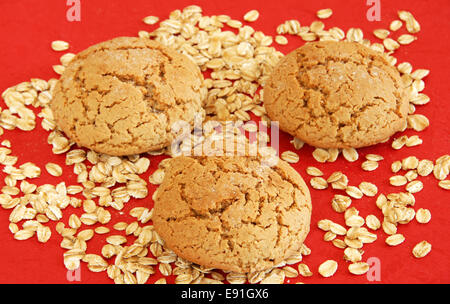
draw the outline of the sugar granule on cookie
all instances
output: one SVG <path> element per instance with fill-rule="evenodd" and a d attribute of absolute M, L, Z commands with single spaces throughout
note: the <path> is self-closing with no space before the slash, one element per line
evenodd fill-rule
<path fill-rule="evenodd" d="M 276 265 L 300 250 L 301 246 L 309 231 L 311 212 L 311 203 L 309 191 L 301 176 L 285 162 L 280 160 L 275 167 L 263 166 L 257 157 L 202 157 L 194 158 L 181 156 L 171 160 L 164 179 L 156 193 L 153 220 L 155 229 L 164 241 L 166 246 L 182 258 L 206 267 L 244 273 L 265 270 Z"/>
<path fill-rule="evenodd" d="M 185 56 L 152 40 L 127 37 L 121 37 L 92 46 L 78 54 L 70 63 L 57 84 L 51 106 L 57 125 L 77 144 L 95 151 L 112 155 L 128 155 L 157 150 L 168 146 L 175 136 L 171 126 L 178 121 L 185 121 L 192 125 L 196 114 L 205 115 L 201 105 L 206 95 L 203 85 L 203 77 L 198 67 Z"/>

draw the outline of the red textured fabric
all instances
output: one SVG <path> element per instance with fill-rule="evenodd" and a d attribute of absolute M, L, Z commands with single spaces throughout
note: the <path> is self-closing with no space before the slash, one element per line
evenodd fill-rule
<path fill-rule="evenodd" d="M 364 0 L 266 1 L 224 1 L 211 0 L 195 2 L 203 7 L 205 15 L 227 14 L 239 20 L 249 9 L 259 9 L 261 18 L 251 25 L 267 34 L 275 35 L 276 26 L 288 19 L 297 19 L 303 24 L 310 24 L 315 19 L 315 12 L 319 9 L 331 7 L 334 16 L 324 21 L 327 28 L 337 26 L 345 30 L 351 27 L 360 27 L 372 41 L 378 40 L 371 34 L 374 29 L 388 27 L 390 22 L 397 18 L 396 11 L 402 9 L 411 11 L 423 27 L 417 40 L 410 45 L 402 47 L 395 54 L 400 62 L 406 61 L 411 62 L 414 68 L 426 68 L 432 71 L 426 79 L 425 93 L 431 97 L 431 103 L 417 107 L 417 112 L 428 116 L 432 125 L 418 135 L 425 141 L 421 146 L 394 151 L 388 143 L 359 150 L 360 159 L 354 163 L 348 163 L 340 158 L 337 162 L 323 165 L 315 162 L 311 155 L 313 148 L 305 147 L 299 151 L 301 161 L 293 166 L 309 181 L 305 173 L 306 166 L 313 165 L 322 169 L 327 176 L 337 169 L 349 175 L 350 184 L 357 185 L 364 180 L 376 183 L 382 193 L 402 191 L 389 185 L 390 165 L 393 161 L 411 155 L 434 160 L 438 157 L 449 152 L 449 126 L 448 121 L 450 92 L 447 88 L 449 60 L 448 54 L 450 42 L 447 20 L 450 15 L 450 2 L 446 0 L 381 1 L 381 21 L 368 22 L 366 14 L 369 7 Z M 78 52 L 93 44 L 119 36 L 134 36 L 140 30 L 150 30 L 155 27 L 143 24 L 141 20 L 148 15 L 155 15 L 165 19 L 171 11 L 189 5 L 192 1 L 157 1 L 81 0 L 81 22 L 68 22 L 66 18 L 67 6 L 66 1 L 56 0 L 0 1 L 0 26 L 2 34 L 0 53 L 0 91 L 33 77 L 47 79 L 57 76 L 50 66 L 59 63 L 60 54 L 50 50 L 51 41 L 61 39 L 70 42 L 70 52 Z M 429 224 L 418 224 L 415 220 L 407 225 L 400 225 L 398 231 L 406 236 L 405 243 L 393 248 L 385 244 L 386 235 L 381 231 L 377 231 L 378 241 L 364 246 L 364 261 L 373 256 L 379 259 L 381 270 L 381 283 L 450 283 L 450 249 L 448 200 L 449 192 L 438 187 L 433 176 L 418 178 L 424 182 L 424 190 L 416 194 L 416 208 L 429 208 L 433 218 Z M 53 236 L 47 244 L 38 243 L 36 239 L 25 241 L 15 241 L 8 229 L 8 211 L 0 210 L 0 237 L 2 241 L 2 250 L 0 262 L 0 283 L 110 283 L 106 273 L 91 273 L 83 263 L 80 274 L 81 281 L 68 281 L 62 258 L 63 249 L 59 247 L 60 238 L 51 224 Z M 320 191 L 312 190 L 313 211 L 311 232 L 306 242 L 313 252 L 303 260 L 315 274 L 309 278 L 288 279 L 289 283 L 300 281 L 307 283 L 371 283 L 366 276 L 354 276 L 347 271 L 347 264 L 343 259 L 343 251 L 322 240 L 323 232 L 318 229 L 316 224 L 319 219 L 328 218 L 343 224 L 343 216 L 334 212 L 331 208 L 330 200 L 336 191 L 329 189 Z M 13 153 L 19 157 L 19 165 L 30 160 L 42 168 L 50 161 L 64 165 L 64 155 L 54 156 L 47 142 L 47 133 L 39 127 L 32 132 L 7 131 L 0 138 L 11 140 Z M 40 184 L 64 181 L 68 184 L 74 184 L 76 180 L 71 168 L 64 166 L 64 177 L 56 178 L 43 171 L 41 178 L 33 182 Z M 365 155 L 369 153 L 377 153 L 386 157 L 375 172 L 364 172 L 360 167 Z M 361 211 L 361 215 L 376 214 L 380 219 L 382 215 L 375 205 L 375 199 L 366 197 L 360 200 L 354 200 L 353 205 Z M 317 272 L 318 266 L 327 259 L 333 259 L 339 262 L 339 267 L 334 277 L 323 279 Z M 431 253 L 423 259 L 414 258 L 411 252 L 414 244 L 426 239 L 433 247 Z M 126 206 L 124 215 L 114 212 L 113 217 L 116 221 L 131 219 L 126 214 L 133 206 L 152 206 L 151 198 L 147 200 L 131 201 Z M 88 244 L 88 253 L 98 253 L 105 242 L 104 237 L 96 236 Z M 288 36 L 289 46 L 276 46 L 279 50 L 285 53 L 303 44 L 300 38 Z M 280 152 L 292 149 L 289 135 L 280 134 Z M 149 172 L 153 172 L 162 157 L 154 157 Z M 392 36 L 396 37 L 405 32 L 404 27 Z M 408 129 L 404 134 L 412 135 L 417 133 Z M 156 275 L 148 281 L 152 282 L 160 276 Z M 156 188 L 150 185 L 150 194 Z M 1 181 L 6 176 L 0 172 Z"/>

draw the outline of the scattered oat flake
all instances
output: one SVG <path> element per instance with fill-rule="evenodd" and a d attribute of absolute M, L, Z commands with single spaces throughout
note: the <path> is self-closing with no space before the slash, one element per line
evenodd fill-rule
<path fill-rule="evenodd" d="M 76 55 L 72 53 L 67 53 L 65 54 L 60 57 L 60 61 L 63 66 L 67 66 L 73 59 Z"/>
<path fill-rule="evenodd" d="M 428 95 L 421 93 L 418 94 L 410 99 L 410 103 L 414 105 L 424 105 L 429 103 L 431 99 L 430 98 Z M 419 81 L 421 80 L 417 80 L 415 81 Z"/>
<path fill-rule="evenodd" d="M 339 149 L 335 148 L 329 148 L 328 151 L 329 155 L 328 162 L 334 162 L 336 161 L 338 157 L 340 152 Z"/>
<path fill-rule="evenodd" d="M 114 224 L 113 228 L 116 230 L 121 231 L 126 229 L 128 225 L 126 222 L 118 222 Z"/>
<path fill-rule="evenodd" d="M 68 224 L 71 228 L 77 229 L 80 228 L 81 224 L 81 222 L 79 218 L 76 214 L 73 214 L 69 217 Z"/>
<path fill-rule="evenodd" d="M 282 270 L 287 278 L 293 278 L 298 277 L 299 273 L 298 272 L 296 269 L 290 266 L 286 266 L 282 268 Z"/>
<path fill-rule="evenodd" d="M 346 37 L 348 41 L 353 42 L 362 42 L 363 40 L 363 31 L 359 28 L 350 28 L 347 32 L 347 33 Z"/>
<path fill-rule="evenodd" d="M 321 21 L 313 21 L 310 26 L 310 31 L 316 33 L 317 33 L 323 30 L 325 26 L 323 22 Z"/>
<path fill-rule="evenodd" d="M 408 115 L 407 119 L 408 125 L 408 127 L 413 129 L 416 131 L 422 131 L 430 125 L 428 118 L 421 114 L 414 114 L 412 115 Z"/>
<path fill-rule="evenodd" d="M 77 238 L 81 240 L 87 241 L 91 239 L 94 235 L 94 230 L 92 229 L 83 229 L 85 230 L 81 230 L 77 235 Z"/>
<path fill-rule="evenodd" d="M 359 186 L 359 188 L 362 192 L 365 195 L 371 197 L 375 196 L 377 194 L 378 190 L 377 186 L 375 184 L 368 182 L 361 182 Z"/>
<path fill-rule="evenodd" d="M 432 245 L 426 241 L 425 240 L 416 244 L 412 251 L 414 256 L 417 258 L 422 258 L 429 254 L 432 248 Z"/>
<path fill-rule="evenodd" d="M 342 152 L 345 159 L 350 162 L 353 162 L 357 160 L 359 156 L 357 150 L 353 148 L 346 148 L 348 149 L 343 149 Z"/>
<path fill-rule="evenodd" d="M 416 169 L 419 163 L 419 161 L 417 157 L 413 156 L 411 156 L 404 158 L 402 161 L 402 168 L 403 170 Z"/>
<path fill-rule="evenodd" d="M 361 275 L 367 273 L 369 269 L 369 265 L 367 263 L 363 262 L 357 262 L 349 265 L 348 268 L 349 272 L 356 275 Z"/>
<path fill-rule="evenodd" d="M 389 235 L 393 235 L 396 234 L 397 230 L 397 229 L 396 225 L 385 220 L 384 220 L 382 224 L 383 231 L 387 234 Z"/>
<path fill-rule="evenodd" d="M 389 28 L 391 29 L 389 30 L 395 31 L 399 30 L 402 26 L 402 22 L 399 20 L 395 20 L 391 22 Z"/>
<path fill-rule="evenodd" d="M 301 149 L 304 145 L 304 142 L 297 138 L 295 138 L 289 142 L 292 144 L 293 144 L 295 149 L 297 150 Z"/>
<path fill-rule="evenodd" d="M 403 62 L 399 64 L 398 63 L 397 69 L 403 74 L 410 74 L 412 71 L 412 65 L 408 62 Z"/>
<path fill-rule="evenodd" d="M 110 244 L 115 245 L 119 245 L 123 244 L 127 242 L 127 239 L 123 236 L 117 235 L 107 236 L 106 241 Z"/>
<path fill-rule="evenodd" d="M 386 196 L 384 194 L 380 194 L 377 198 L 376 200 L 376 204 L 379 209 L 382 209 L 383 207 L 387 202 L 388 201 Z"/>
<path fill-rule="evenodd" d="M 401 10 L 400 9 L 397 13 L 400 20 L 405 21 L 413 17 L 411 13 L 407 11 Z"/>
<path fill-rule="evenodd" d="M 286 151 L 281 154 L 281 158 L 285 161 L 289 163 L 297 163 L 299 161 L 299 157 L 298 154 L 292 151 Z"/>
<path fill-rule="evenodd" d="M 405 143 L 406 146 L 408 147 L 412 147 L 420 145 L 424 142 L 423 141 L 419 136 L 415 135 L 414 136 L 408 137 Z"/>
<path fill-rule="evenodd" d="M 409 34 L 404 34 L 400 36 L 399 36 L 397 40 L 401 45 L 407 45 L 411 43 L 417 39 L 418 38 L 414 36 Z"/>
<path fill-rule="evenodd" d="M 45 166 L 46 169 L 49 174 L 53 176 L 58 177 L 62 175 L 63 171 L 61 167 L 57 164 L 53 163 L 47 163 Z"/>
<path fill-rule="evenodd" d="M 14 235 L 14 238 L 17 240 L 26 240 L 34 236 L 35 232 L 33 230 L 23 229 L 25 230 L 21 230 L 17 231 Z"/>
<path fill-rule="evenodd" d="M 401 137 L 394 139 L 391 146 L 393 147 L 391 148 L 398 150 L 402 148 L 406 143 L 407 139 L 407 136 L 401 136 Z"/>
<path fill-rule="evenodd" d="M 307 265 L 303 263 L 300 263 L 298 266 L 298 271 L 301 276 L 305 277 L 309 277 L 313 275 L 313 273 L 312 273 Z"/>
<path fill-rule="evenodd" d="M 427 209 L 421 208 L 417 210 L 416 214 L 416 218 L 417 222 L 424 224 L 429 222 L 431 219 L 431 212 Z"/>
<path fill-rule="evenodd" d="M 325 233 L 323 237 L 323 240 L 328 242 L 334 240 L 336 238 L 336 234 L 332 233 L 334 232 L 329 231 Z"/>
<path fill-rule="evenodd" d="M 53 69 L 55 72 L 56 73 L 60 75 L 62 75 L 64 73 L 65 69 L 66 68 L 62 65 L 53 65 L 53 67 L 52 65 Z"/>
<path fill-rule="evenodd" d="M 9 225 L 9 229 L 12 234 L 15 234 L 18 230 L 19 232 L 19 228 L 18 225 L 14 223 L 10 223 Z"/>
<path fill-rule="evenodd" d="M 361 164 L 361 168 L 366 171 L 373 171 L 377 169 L 379 165 L 378 166 L 378 162 L 369 160 L 368 160 L 366 161 L 365 161 Z"/>
<path fill-rule="evenodd" d="M 404 242 L 405 238 L 402 234 L 393 234 L 386 238 L 386 243 L 390 246 L 396 246 Z"/>
<path fill-rule="evenodd" d="M 341 225 L 340 225 L 336 223 L 332 222 L 330 225 L 330 231 L 338 235 L 346 235 L 347 231 L 347 229 Z"/>
<path fill-rule="evenodd" d="M 321 163 L 325 163 L 329 158 L 329 153 L 327 150 L 320 148 L 316 148 L 313 152 L 313 154 L 312 154 L 315 160 Z"/>
<path fill-rule="evenodd" d="M 409 170 L 404 176 L 406 177 L 408 181 L 412 181 L 416 179 L 418 176 L 417 171 L 415 170 Z"/>
<path fill-rule="evenodd" d="M 149 182 L 153 184 L 158 185 L 162 183 L 165 174 L 163 169 L 157 169 L 153 174 L 149 176 Z"/>
<path fill-rule="evenodd" d="M 400 44 L 396 41 L 390 38 L 387 38 L 383 40 L 383 44 L 386 49 L 390 51 L 393 51 L 399 48 L 400 46 Z"/>
<path fill-rule="evenodd" d="M 421 29 L 421 27 L 417 20 L 414 18 L 413 14 L 407 11 L 398 11 L 398 13 L 399 19 L 400 19 L 405 22 L 407 31 L 411 33 L 416 33 L 420 31 Z"/>
<path fill-rule="evenodd" d="M 278 34 L 275 38 L 275 42 L 280 45 L 284 45 L 288 44 L 288 40 L 285 36 L 279 35 Z"/>
<path fill-rule="evenodd" d="M 167 284 L 167 282 L 165 278 L 162 278 L 158 279 L 158 280 L 153 283 L 155 284 Z"/>
<path fill-rule="evenodd" d="M 338 266 L 338 264 L 336 261 L 332 260 L 328 260 L 324 262 L 319 266 L 318 271 L 323 277 L 330 277 L 334 275 L 337 270 Z"/>
<path fill-rule="evenodd" d="M 333 210 L 339 213 L 345 212 L 349 206 L 350 206 L 352 201 L 350 197 L 343 195 L 336 194 L 333 198 L 331 202 L 331 203 Z"/>
<path fill-rule="evenodd" d="M 336 247 L 341 249 L 345 249 L 347 246 L 345 242 L 341 239 L 334 239 L 332 242 L 332 244 Z"/>
<path fill-rule="evenodd" d="M 385 158 L 383 156 L 376 154 L 368 154 L 364 157 L 368 160 L 371 161 L 379 162 L 377 161 L 381 161 Z"/>
<path fill-rule="evenodd" d="M 233 28 L 241 28 L 242 26 L 242 22 L 241 22 L 237 20 L 229 20 L 227 23 L 227 25 Z"/>
<path fill-rule="evenodd" d="M 69 49 L 69 43 L 65 41 L 60 40 L 56 40 L 51 43 L 52 50 L 53 49 L 55 51 L 64 51 L 68 49 Z"/>
<path fill-rule="evenodd" d="M 331 183 L 333 189 L 346 190 L 348 186 L 348 179 L 346 175 L 342 174 L 340 178 L 336 181 Z"/>
<path fill-rule="evenodd" d="M 324 231 L 329 231 L 332 223 L 333 222 L 327 219 L 323 219 L 318 221 L 318 228 Z"/>
<path fill-rule="evenodd" d="M 299 34 L 302 39 L 307 42 L 315 41 L 317 39 L 317 35 L 314 33 L 310 32 L 306 32 L 306 33 Z"/>
<path fill-rule="evenodd" d="M 445 180 L 448 175 L 449 171 L 449 167 L 439 163 L 436 163 L 436 164 L 433 169 L 433 174 L 436 179 L 441 180 L 439 181 Z"/>
<path fill-rule="evenodd" d="M 328 188 L 328 184 L 326 180 L 324 178 L 320 177 L 313 177 L 312 179 L 311 177 L 310 183 L 313 188 L 318 190 L 322 190 Z"/>
<path fill-rule="evenodd" d="M 400 171 L 402 167 L 402 163 L 399 161 L 394 161 L 391 165 L 391 169 L 393 173 L 396 173 Z"/>
<path fill-rule="evenodd" d="M 363 193 L 358 187 L 354 186 L 348 186 L 346 189 L 346 193 L 351 197 L 357 199 L 361 199 L 363 197 Z"/>
<path fill-rule="evenodd" d="M 394 186 L 401 186 L 406 184 L 407 182 L 407 178 L 401 175 L 396 175 L 389 178 L 389 180 L 390 184 Z"/>
<path fill-rule="evenodd" d="M 49 227 L 44 226 L 40 225 L 37 229 L 36 234 L 37 232 L 37 237 L 39 242 L 45 243 L 46 242 L 50 239 L 51 235 L 51 231 Z"/>
<path fill-rule="evenodd" d="M 144 18 L 143 19 L 142 21 L 146 24 L 151 25 L 156 24 L 159 20 L 160 19 L 156 16 L 148 16 Z"/>
<path fill-rule="evenodd" d="M 318 11 L 317 10 L 316 16 L 320 19 L 326 19 L 330 17 L 333 13 L 332 9 L 330 8 L 325 8 L 327 9 L 322 9 Z"/>
<path fill-rule="evenodd" d="M 425 69 L 418 69 L 411 73 L 411 76 L 413 79 L 420 80 L 424 78 L 429 75 L 430 71 L 431 70 Z"/>
<path fill-rule="evenodd" d="M 446 190 L 450 190 L 450 180 L 441 180 L 443 181 L 439 181 L 438 185 L 440 185 L 438 186 Z"/>
<path fill-rule="evenodd" d="M 365 221 L 361 216 L 357 215 L 352 215 L 346 219 L 346 225 L 349 227 L 360 227 L 364 225 Z"/>
<path fill-rule="evenodd" d="M 366 218 L 366 223 L 367 227 L 373 230 L 376 230 L 380 228 L 381 224 L 379 219 L 374 215 L 368 215 Z"/>
<path fill-rule="evenodd" d="M 311 254 L 311 249 L 304 243 L 303 242 L 301 249 L 301 253 L 303 256 L 307 256 Z"/>
<path fill-rule="evenodd" d="M 259 12 L 256 10 L 250 10 L 244 15 L 243 19 L 248 22 L 252 22 L 256 21 L 259 17 Z"/>
<path fill-rule="evenodd" d="M 334 172 L 328 177 L 327 182 L 329 183 L 333 183 L 338 181 L 342 178 L 343 174 L 343 173 L 339 171 L 335 171 L 337 172 Z"/>
<path fill-rule="evenodd" d="M 362 257 L 361 251 L 355 248 L 347 247 L 344 251 L 344 259 L 347 261 L 353 262 L 353 263 L 361 261 Z"/>
<path fill-rule="evenodd" d="M 323 172 L 319 169 L 315 167 L 311 166 L 307 167 L 306 171 L 308 175 L 318 177 L 323 176 Z"/>
<path fill-rule="evenodd" d="M 423 188 L 423 183 L 421 181 L 415 180 L 410 182 L 409 182 L 406 187 L 406 190 L 411 193 L 415 193 L 420 192 Z"/>
<path fill-rule="evenodd" d="M 382 39 L 386 39 L 389 35 L 390 34 L 389 30 L 383 29 L 377 29 L 375 30 L 374 30 L 373 34 L 378 38 L 384 40 Z"/>

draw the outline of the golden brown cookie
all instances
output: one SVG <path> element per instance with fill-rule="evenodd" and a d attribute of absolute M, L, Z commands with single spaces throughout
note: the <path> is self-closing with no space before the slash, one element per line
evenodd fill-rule
<path fill-rule="evenodd" d="M 383 55 L 360 44 L 352 42 L 327 42 L 308 43 L 287 55 L 279 62 L 264 87 L 264 104 L 269 117 L 274 121 L 279 121 L 280 129 L 313 146 L 325 148 L 343 148 L 367 146 L 382 142 L 405 127 L 408 108 L 408 100 L 398 71 L 388 63 Z"/>
<path fill-rule="evenodd" d="M 154 227 L 167 246 L 182 258 L 209 268 L 214 268 L 243 273 L 265 270 L 279 263 L 298 252 L 309 231 L 311 212 L 310 193 L 301 176 L 285 162 L 280 160 L 275 166 L 271 167 L 262 164 L 258 158 L 242 156 L 222 157 L 199 157 L 195 158 L 182 156 L 170 160 L 165 177 L 156 193 L 153 218 Z"/>
<path fill-rule="evenodd" d="M 121 37 L 92 46 L 78 54 L 71 62 L 61 77 L 55 89 L 51 107 L 58 127 L 79 145 L 89 148 L 95 151 L 112 155 L 128 155 L 161 149 L 169 145 L 174 138 L 171 128 L 176 121 L 182 120 L 192 124 L 196 113 L 203 115 L 202 103 L 206 94 L 203 84 L 203 77 L 198 67 L 185 56 L 152 40 L 127 37 Z"/>

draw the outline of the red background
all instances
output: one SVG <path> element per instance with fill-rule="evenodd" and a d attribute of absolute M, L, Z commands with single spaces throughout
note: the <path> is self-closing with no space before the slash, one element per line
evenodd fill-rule
<path fill-rule="evenodd" d="M 419 135 L 425 141 L 422 146 L 393 151 L 389 143 L 359 150 L 360 158 L 356 163 L 349 163 L 340 158 L 337 162 L 322 165 L 315 162 L 311 157 L 312 147 L 305 147 L 299 151 L 301 161 L 293 166 L 307 179 L 305 169 L 309 164 L 321 168 L 327 176 L 336 170 L 341 170 L 349 176 L 351 185 L 357 185 L 364 180 L 376 183 L 380 192 L 386 193 L 403 191 L 389 185 L 390 165 L 393 161 L 411 155 L 434 160 L 438 157 L 449 152 L 449 126 L 448 122 L 450 93 L 448 89 L 449 45 L 448 18 L 450 14 L 450 4 L 448 0 L 381 1 L 381 22 L 369 22 L 366 18 L 367 7 L 365 0 L 263 1 L 196 1 L 204 10 L 204 15 L 227 14 L 239 20 L 249 9 L 258 9 L 262 15 L 252 26 L 274 36 L 276 26 L 288 19 L 296 19 L 308 26 L 315 18 L 315 12 L 319 9 L 331 7 L 334 13 L 332 17 L 324 21 L 327 28 L 337 26 L 346 30 L 351 27 L 360 27 L 373 42 L 377 39 L 370 33 L 377 28 L 387 28 L 390 22 L 397 18 L 396 12 L 400 9 L 410 10 L 422 25 L 422 31 L 417 35 L 419 39 L 409 46 L 403 46 L 395 53 L 400 62 L 409 60 L 415 68 L 428 68 L 432 73 L 427 77 L 425 93 L 431 97 L 431 104 L 417 107 L 417 112 L 430 118 L 431 126 Z M 56 0 L 26 0 L 4 1 L 0 1 L 0 27 L 2 31 L 0 54 L 0 91 L 33 77 L 47 79 L 57 76 L 50 67 L 54 64 L 59 64 L 59 54 L 50 49 L 51 41 L 61 39 L 70 42 L 70 52 L 78 52 L 93 44 L 118 36 L 135 36 L 139 30 L 150 30 L 154 27 L 143 24 L 141 19 L 148 15 L 155 15 L 164 20 L 172 10 L 183 8 L 192 1 L 157 1 L 81 0 L 81 22 L 67 22 L 66 17 L 66 1 Z M 423 225 L 414 221 L 407 225 L 400 225 L 398 231 L 406 236 L 405 242 L 397 247 L 391 248 L 384 243 L 385 235 L 381 230 L 377 231 L 379 240 L 372 244 L 365 245 L 363 258 L 376 257 L 381 261 L 381 283 L 450 283 L 450 237 L 448 231 L 449 217 L 448 206 L 449 192 L 438 187 L 435 179 L 431 176 L 419 178 L 424 182 L 425 189 L 416 195 L 416 208 L 429 208 L 433 216 L 430 223 Z M 0 234 L 2 248 L 0 262 L 0 283 L 68 283 L 62 257 L 63 249 L 59 247 L 60 238 L 52 227 L 53 236 L 47 244 L 41 244 L 34 238 L 27 241 L 15 241 L 8 229 L 8 211 L 0 210 Z M 322 240 L 323 233 L 315 226 L 319 219 L 328 218 L 343 224 L 343 216 L 331 210 L 330 200 L 335 192 L 328 190 L 312 191 L 313 207 L 312 230 L 306 241 L 313 253 L 304 259 L 314 273 L 314 277 L 298 279 L 306 283 L 368 283 L 367 277 L 351 275 L 347 269 L 347 263 L 342 260 L 343 251 Z M 43 168 L 46 162 L 51 161 L 64 165 L 64 155 L 54 156 L 47 142 L 47 133 L 38 127 L 33 132 L 7 131 L 1 138 L 11 139 L 13 154 L 19 156 L 18 165 L 30 160 Z M 359 168 L 366 153 L 378 153 L 385 157 L 376 171 L 369 173 Z M 40 179 L 32 182 L 39 184 L 64 181 L 68 184 L 75 184 L 75 177 L 71 167 L 64 167 L 64 178 L 55 178 L 48 175 L 44 169 Z M 365 198 L 352 201 L 364 217 L 369 214 L 382 215 L 374 204 L 375 198 Z M 339 268 L 333 277 L 325 279 L 318 275 L 317 268 L 326 259 L 339 260 Z M 105 273 L 90 273 L 83 263 L 80 283 L 110 283 Z M 431 253 L 423 259 L 415 259 L 411 253 L 413 246 L 421 240 L 428 240 L 433 246 Z M 88 244 L 88 252 L 98 252 L 104 243 L 104 237 L 95 236 Z M 290 44 L 285 47 L 275 46 L 285 53 L 303 44 L 300 39 L 288 36 Z M 280 151 L 294 148 L 289 144 L 290 137 L 281 133 Z M 149 201 L 132 201 L 126 206 L 125 213 L 134 206 L 152 204 L 149 194 Z M 112 221 L 120 221 L 127 217 L 114 212 Z M 158 158 L 152 158 L 151 173 L 156 167 Z M 413 135 L 415 131 L 405 131 L 406 135 Z M 405 31 L 404 26 L 394 37 Z"/>

